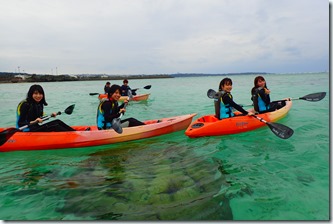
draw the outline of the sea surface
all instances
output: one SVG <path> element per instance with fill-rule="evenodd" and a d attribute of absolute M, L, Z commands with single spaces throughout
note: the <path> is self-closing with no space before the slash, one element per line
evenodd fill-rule
<path fill-rule="evenodd" d="M 274 135 L 268 127 L 245 133 L 225 136 L 190 139 L 182 131 L 158 137 L 97 147 L 35 151 L 19 151 L 0 154 L 0 219 L 5 220 L 148 220 L 152 221 L 161 220 L 193 221 L 224 220 L 330 220 L 330 93 L 328 73 L 306 73 L 302 74 L 265 74 L 268 87 L 271 91 L 271 100 L 277 100 L 289 97 L 296 99 L 308 94 L 318 92 L 327 92 L 326 98 L 318 102 L 295 100 L 292 108 L 286 117 L 277 122 L 294 129 L 294 135 L 289 139 L 283 140 Z M 180 78 L 129 80 L 129 87 L 134 88 L 141 88 L 138 93 L 151 93 L 148 102 L 131 102 L 123 118 L 134 117 L 140 120 L 154 119 L 192 113 L 197 113 L 197 117 L 215 112 L 212 100 L 207 97 L 207 90 L 211 88 L 216 90 L 223 76 L 204 76 Z M 44 109 L 46 113 L 62 111 L 71 104 L 76 105 L 72 115 L 63 114 L 56 117 L 71 125 L 94 125 L 96 121 L 96 113 L 98 102 L 97 96 L 90 96 L 89 93 L 102 92 L 105 81 L 65 82 L 39 83 L 44 87 L 46 100 L 49 105 Z M 8 127 L 15 126 L 17 104 L 25 98 L 31 83 L 0 84 L 0 127 Z M 240 104 L 251 104 L 250 93 L 255 75 L 232 75 L 233 85 L 232 93 L 235 101 Z M 108 80 L 113 84 L 121 84 L 121 80 Z M 152 85 L 152 89 L 146 90 L 141 87 Z"/>

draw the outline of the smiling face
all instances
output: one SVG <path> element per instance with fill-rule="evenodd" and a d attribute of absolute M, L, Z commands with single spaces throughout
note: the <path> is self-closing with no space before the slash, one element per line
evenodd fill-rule
<path fill-rule="evenodd" d="M 257 84 L 258 87 L 260 87 L 264 88 L 266 84 L 266 81 L 263 79 L 258 79 Z"/>
<path fill-rule="evenodd" d="M 32 98 L 38 103 L 43 99 L 44 95 L 41 93 L 37 91 L 34 91 L 32 95 Z"/>
<path fill-rule="evenodd" d="M 111 96 L 112 99 L 118 101 L 121 96 L 119 89 L 117 89 Z"/>
<path fill-rule="evenodd" d="M 225 92 L 230 93 L 232 89 L 232 85 L 229 81 L 228 83 L 226 83 L 220 88 Z"/>

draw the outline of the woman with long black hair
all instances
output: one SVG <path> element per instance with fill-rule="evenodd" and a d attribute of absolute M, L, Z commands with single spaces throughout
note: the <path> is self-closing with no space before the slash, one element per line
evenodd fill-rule
<path fill-rule="evenodd" d="M 17 111 L 17 118 L 16 127 L 19 128 L 26 125 L 30 125 L 26 128 L 22 130 L 26 132 L 28 131 L 35 132 L 45 132 L 58 131 L 56 132 L 65 131 L 75 131 L 75 130 L 60 120 L 54 120 L 44 124 L 40 125 L 43 121 L 42 117 L 44 116 L 44 106 L 48 105 L 45 99 L 45 94 L 43 88 L 39 85 L 35 84 L 30 87 L 26 99 L 22 101 L 18 104 Z M 56 117 L 57 113 L 52 113 L 51 117 Z"/>

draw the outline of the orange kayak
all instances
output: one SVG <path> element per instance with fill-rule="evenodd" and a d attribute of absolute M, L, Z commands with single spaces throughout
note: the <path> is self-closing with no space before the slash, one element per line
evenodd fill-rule
<path fill-rule="evenodd" d="M 109 144 L 128 141 L 154 137 L 178 131 L 185 130 L 189 125 L 196 114 L 186 114 L 188 115 L 175 116 L 173 117 L 144 121 L 145 125 L 140 126 L 123 128 L 123 132 L 119 134 L 112 129 L 108 130 L 98 130 L 96 126 L 75 126 L 71 127 L 78 131 L 66 132 L 17 132 L 7 140 L 4 144 L 0 146 L 0 152 L 5 152 L 25 150 L 39 150 L 58 149 L 69 148 L 84 147 L 104 145 Z M 5 130 L 5 128 L 0 128 L 0 132 Z M 90 130 L 86 130 L 90 127 Z"/>
<path fill-rule="evenodd" d="M 141 94 L 139 95 L 135 95 L 129 100 L 134 101 L 143 101 L 148 100 L 150 94 Z M 103 99 L 107 98 L 107 94 L 99 94 L 98 98 L 101 100 L 102 99 Z M 128 96 L 124 96 L 120 97 L 119 101 L 123 101 L 128 99 Z"/>
<path fill-rule="evenodd" d="M 189 126 L 185 132 L 186 135 L 191 138 L 201 137 L 208 136 L 219 136 L 224 135 L 235 134 L 249 131 L 257 129 L 261 127 L 266 126 L 266 124 L 253 117 L 249 116 L 237 116 L 230 118 L 220 120 L 215 117 L 215 115 L 206 115 L 197 119 Z M 272 112 L 263 113 L 256 116 L 262 118 L 268 122 L 274 122 L 282 118 L 287 115 L 292 106 L 292 101 L 286 101 L 286 105 L 280 109 Z M 253 109 L 248 110 L 253 112 Z"/>

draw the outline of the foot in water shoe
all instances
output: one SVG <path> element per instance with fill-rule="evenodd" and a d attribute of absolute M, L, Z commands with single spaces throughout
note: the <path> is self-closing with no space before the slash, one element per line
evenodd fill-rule
<path fill-rule="evenodd" d="M 90 131 L 91 129 L 92 128 L 88 127 L 84 130 L 86 131 Z"/>

